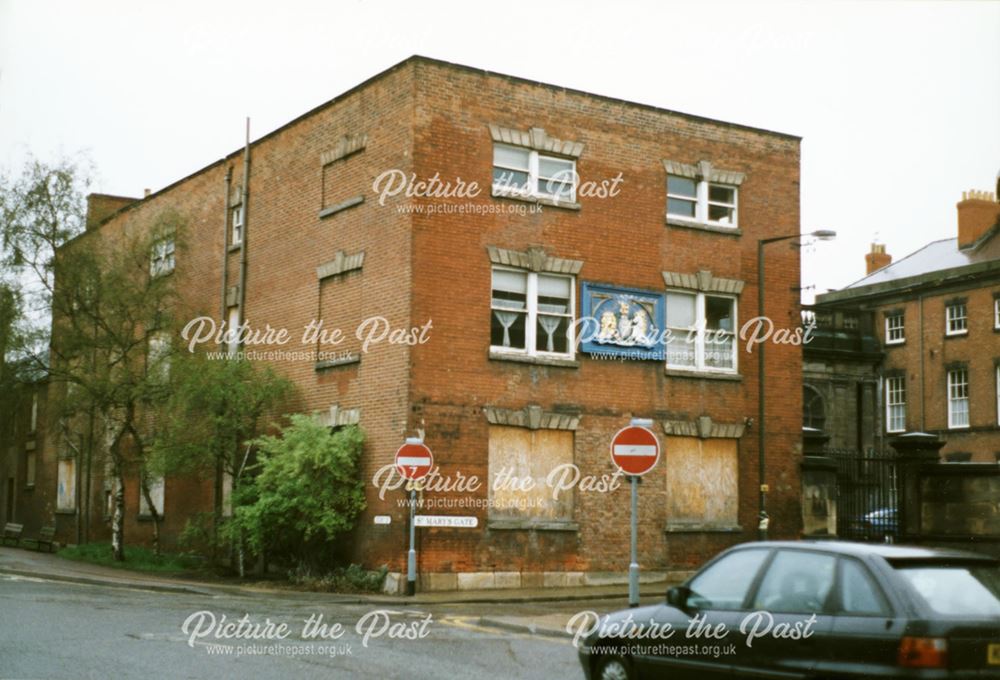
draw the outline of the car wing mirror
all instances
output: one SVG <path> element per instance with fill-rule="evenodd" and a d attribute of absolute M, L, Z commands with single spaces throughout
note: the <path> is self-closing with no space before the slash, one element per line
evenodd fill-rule
<path fill-rule="evenodd" d="M 667 604 L 681 610 L 688 610 L 688 601 L 692 591 L 686 586 L 672 586 L 666 592 L 666 600 Z"/>

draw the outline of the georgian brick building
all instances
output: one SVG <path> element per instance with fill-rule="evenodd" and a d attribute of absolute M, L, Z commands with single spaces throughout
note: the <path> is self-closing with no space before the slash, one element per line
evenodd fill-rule
<path fill-rule="evenodd" d="M 854 368 L 870 367 L 865 382 L 880 381 L 873 417 L 865 418 L 860 436 L 870 442 L 912 431 L 932 432 L 947 442 L 940 452 L 945 462 L 994 462 L 1000 459 L 1000 235 L 1000 204 L 992 191 L 968 191 L 957 205 L 957 237 L 934 241 L 894 263 L 882 244 L 875 244 L 866 256 L 867 276 L 841 290 L 817 296 L 816 312 L 829 318 L 869 320 L 882 351 L 882 357 Z M 807 383 L 821 381 L 820 376 L 810 374 Z M 810 347 L 805 355 L 819 356 Z"/>
<path fill-rule="evenodd" d="M 731 543 L 755 538 L 757 528 L 756 359 L 737 335 L 744 321 L 765 313 L 778 327 L 799 325 L 799 253 L 793 246 L 768 249 L 767 310 L 756 309 L 757 240 L 799 231 L 799 138 L 727 123 L 414 56 L 251 143 L 248 198 L 242 197 L 242 149 L 139 201 L 92 196 L 92 237 L 105 238 L 169 207 L 187 221 L 187 243 L 154 252 L 154 268 L 175 277 L 193 313 L 289 330 L 293 341 L 280 347 L 285 357 L 257 355 L 296 382 L 302 412 L 315 412 L 332 426 L 357 422 L 368 435 L 363 458 L 369 503 L 354 537 L 354 558 L 404 572 L 408 516 L 402 488 L 382 493 L 371 481 L 406 437 L 422 432 L 439 468 L 441 485 L 425 490 L 423 514 L 475 516 L 475 526 L 418 529 L 421 587 L 446 588 L 580 583 L 607 571 L 624 575 L 628 561 L 628 484 L 603 492 L 596 481 L 612 479 L 609 440 L 633 417 L 652 418 L 664 454 L 640 485 L 640 562 L 647 573 L 690 568 Z M 767 351 L 768 506 L 772 538 L 800 535 L 801 349 L 775 343 Z M 166 543 L 174 539 L 192 514 L 213 508 L 212 482 L 167 478 L 161 489 Z M 134 479 L 126 485 L 127 535 L 138 541 L 150 534 Z M 345 335 L 342 343 L 302 342 L 301 331 L 315 319 Z M 548 480 L 555 470 L 582 476 L 572 489 L 553 496 Z M 91 484 L 91 527 L 101 527 L 102 482 Z M 61 540 L 73 542 L 78 515 L 56 516 Z M 481 481 L 476 491 L 445 490 L 459 476 Z M 496 479 L 535 479 L 535 490 L 516 491 Z"/>

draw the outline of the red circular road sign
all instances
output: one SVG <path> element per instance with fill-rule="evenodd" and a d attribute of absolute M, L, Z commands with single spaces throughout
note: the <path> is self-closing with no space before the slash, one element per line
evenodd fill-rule
<path fill-rule="evenodd" d="M 407 480 L 416 481 L 427 475 L 433 465 L 433 456 L 431 450 L 421 442 L 414 440 L 409 440 L 398 449 L 395 455 L 395 465 L 400 474 Z"/>
<path fill-rule="evenodd" d="M 620 429 L 612 439 L 611 446 L 611 456 L 613 461 L 626 475 L 642 475 L 653 469 L 658 462 L 660 454 L 659 442 L 653 432 L 643 426 L 630 426 Z"/>

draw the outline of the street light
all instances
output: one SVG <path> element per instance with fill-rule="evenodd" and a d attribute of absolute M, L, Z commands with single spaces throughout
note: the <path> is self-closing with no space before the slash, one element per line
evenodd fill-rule
<path fill-rule="evenodd" d="M 765 449 L 765 343 L 758 344 L 758 416 L 756 425 L 758 436 L 759 509 L 758 524 L 758 539 L 763 541 L 768 539 L 769 518 L 766 509 L 766 496 L 768 489 L 765 479 L 766 458 Z M 806 234 L 798 233 L 758 240 L 757 257 L 758 279 L 758 314 L 765 317 L 764 294 L 765 271 L 764 246 L 776 242 L 805 237 L 813 237 L 819 240 L 828 241 L 836 238 L 836 230 L 817 230 Z"/>

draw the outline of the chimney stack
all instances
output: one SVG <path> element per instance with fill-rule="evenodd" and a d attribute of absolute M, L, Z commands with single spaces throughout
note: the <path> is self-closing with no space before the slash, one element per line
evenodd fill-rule
<path fill-rule="evenodd" d="M 987 191 L 971 190 L 962 193 L 962 200 L 957 204 L 958 220 L 958 248 L 965 248 L 972 245 L 992 227 L 997 224 L 1000 214 L 1000 204 L 995 193 Z"/>
<path fill-rule="evenodd" d="M 866 276 L 888 265 L 892 262 L 892 256 L 886 253 L 884 244 L 872 243 L 870 252 L 865 255 L 866 269 Z"/>
<path fill-rule="evenodd" d="M 152 193 L 150 188 L 145 188 L 144 191 L 144 198 L 149 197 L 151 193 Z"/>

